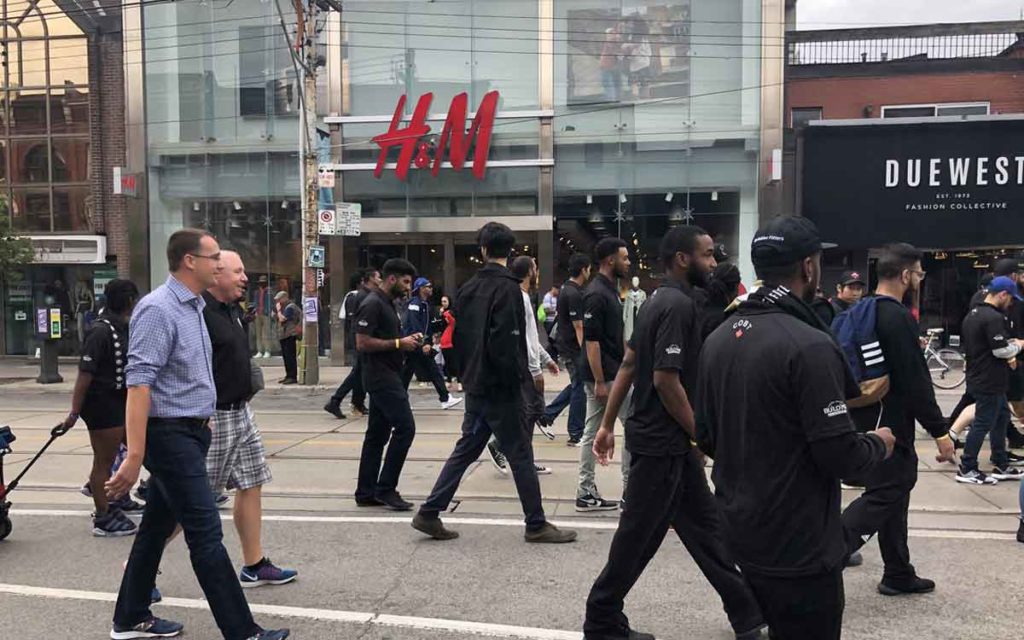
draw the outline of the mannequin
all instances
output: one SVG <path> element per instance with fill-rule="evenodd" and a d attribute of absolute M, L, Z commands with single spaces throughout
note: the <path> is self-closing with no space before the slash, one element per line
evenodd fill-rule
<path fill-rule="evenodd" d="M 631 288 L 627 294 L 623 308 L 624 320 L 624 336 L 626 340 L 631 338 L 637 314 L 642 304 L 647 300 L 647 293 L 639 287 L 640 281 L 638 277 L 634 276 L 631 281 Z"/>

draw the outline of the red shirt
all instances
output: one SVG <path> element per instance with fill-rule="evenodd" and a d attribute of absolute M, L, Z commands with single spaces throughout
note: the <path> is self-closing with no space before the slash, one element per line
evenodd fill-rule
<path fill-rule="evenodd" d="M 455 327 L 455 319 L 450 311 L 446 310 L 441 314 L 447 324 L 441 336 L 440 343 L 441 349 L 449 349 L 453 348 L 453 335 Z"/>

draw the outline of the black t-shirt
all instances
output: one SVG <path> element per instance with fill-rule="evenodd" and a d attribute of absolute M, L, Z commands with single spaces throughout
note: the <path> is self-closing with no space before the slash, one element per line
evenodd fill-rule
<path fill-rule="evenodd" d="M 602 368 L 605 382 L 610 384 L 614 379 L 624 356 L 624 331 L 623 308 L 614 284 L 600 272 L 588 286 L 584 295 L 584 313 L 583 317 L 585 342 L 596 342 L 600 344 Z M 595 377 L 591 370 L 585 348 L 580 355 L 584 381 L 595 382 Z"/>
<path fill-rule="evenodd" d="M 128 338 L 128 324 L 115 314 L 104 312 L 96 320 L 87 334 L 82 349 L 79 366 L 80 371 L 92 374 L 93 379 L 86 395 L 110 395 L 119 394 L 126 395 L 126 388 L 124 370 L 127 360 Z"/>
<path fill-rule="evenodd" d="M 206 304 L 203 313 L 211 340 L 213 371 L 218 404 L 231 404 L 247 400 L 252 396 L 251 377 L 251 366 L 247 325 L 242 319 L 243 313 L 237 304 L 226 304 L 219 301 L 207 292 L 203 293 Z"/>
<path fill-rule="evenodd" d="M 1009 321 L 1001 311 L 986 303 L 982 303 L 971 310 L 964 319 L 961 330 L 966 359 L 967 391 L 973 394 L 994 395 L 1006 394 L 1009 389 L 1010 370 L 1007 361 L 994 355 L 993 350 L 1010 346 L 1008 341 L 1012 334 Z"/>
<path fill-rule="evenodd" d="M 833 438 L 857 436 L 844 399 L 852 377 L 839 348 L 827 334 L 778 309 L 751 308 L 744 304 L 733 316 L 711 334 L 704 343 L 698 373 L 698 434 L 702 442 L 709 431 L 714 442 L 713 480 L 724 520 L 726 537 L 742 570 L 766 575 L 791 576 L 818 574 L 838 566 L 845 554 L 839 482 L 832 469 L 824 469 L 813 459 L 812 446 Z"/>
<path fill-rule="evenodd" d="M 583 304 L 583 289 L 572 280 L 567 280 L 561 288 L 556 305 L 556 346 L 559 352 L 565 359 L 574 360 L 578 358 L 581 351 L 581 347 L 578 341 L 574 322 L 583 322 L 584 309 Z"/>
<path fill-rule="evenodd" d="M 356 318 L 356 333 L 375 338 L 393 341 L 401 336 L 401 326 L 399 317 L 392 300 L 379 290 L 375 290 L 365 297 L 359 308 Z M 402 389 L 401 374 L 403 366 L 403 353 L 397 349 L 378 352 L 366 352 L 361 354 L 363 359 L 362 366 L 364 388 L 369 391 L 384 389 Z"/>
<path fill-rule="evenodd" d="M 629 346 L 636 352 L 636 373 L 634 379 L 633 413 L 626 422 L 625 435 L 625 446 L 632 453 L 651 456 L 679 455 L 690 449 L 690 437 L 667 411 L 654 385 L 654 371 L 667 370 L 677 372 L 691 403 L 695 400 L 697 366 L 701 343 L 701 334 L 698 309 L 680 283 L 666 281 L 653 293 L 648 301 L 640 308 Z"/>

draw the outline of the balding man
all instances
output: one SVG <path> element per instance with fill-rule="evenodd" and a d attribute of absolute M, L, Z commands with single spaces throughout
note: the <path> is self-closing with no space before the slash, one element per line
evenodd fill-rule
<path fill-rule="evenodd" d="M 212 343 L 213 375 L 217 394 L 216 409 L 210 421 L 212 436 L 207 459 L 207 472 L 214 496 L 219 495 L 226 489 L 235 489 L 234 520 L 241 543 L 244 565 L 239 574 L 240 585 L 246 588 L 289 583 L 297 577 L 297 571 L 277 567 L 264 556 L 261 544 L 261 487 L 272 479 L 261 438 L 249 401 L 253 395 L 247 326 L 238 303 L 244 297 L 248 281 L 242 259 L 237 252 L 222 250 L 221 267 L 216 283 L 203 294 L 206 303 L 203 313 Z"/>

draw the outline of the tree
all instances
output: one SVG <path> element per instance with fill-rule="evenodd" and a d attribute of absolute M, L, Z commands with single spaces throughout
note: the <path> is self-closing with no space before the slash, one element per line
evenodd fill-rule
<path fill-rule="evenodd" d="M 0 284 L 6 284 L 21 279 L 19 268 L 32 262 L 34 258 L 34 251 L 30 240 L 26 237 L 20 236 L 12 231 L 7 203 L 0 199 Z"/>

